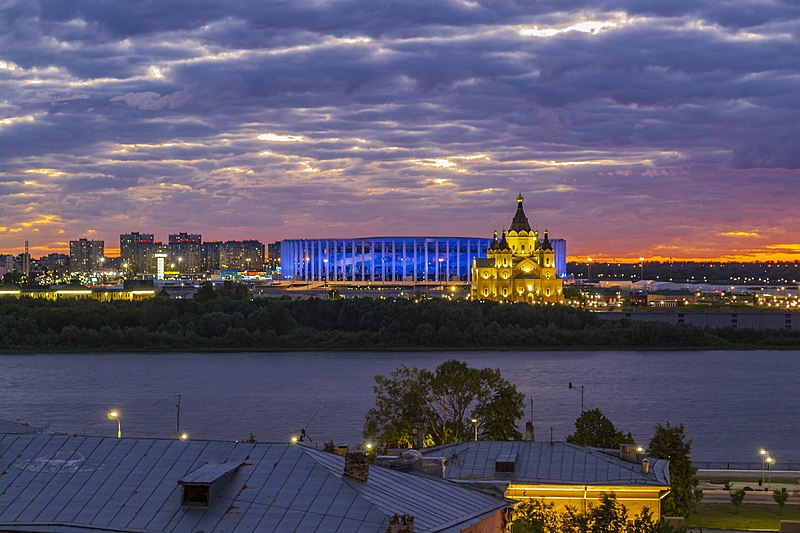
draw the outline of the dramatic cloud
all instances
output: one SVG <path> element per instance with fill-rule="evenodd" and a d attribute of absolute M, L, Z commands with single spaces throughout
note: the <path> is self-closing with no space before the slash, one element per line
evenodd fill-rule
<path fill-rule="evenodd" d="M 800 45 L 800 5 L 793 1 L 699 0 L 694 2 L 454 0 L 431 3 L 414 0 L 272 2 L 191 0 L 133 2 L 9 0 L 0 10 L 0 251 L 18 251 L 26 238 L 37 252 L 62 248 L 68 239 L 91 235 L 114 249 L 120 232 L 147 231 L 162 239 L 179 230 L 200 233 L 207 239 L 327 237 L 390 234 L 486 235 L 510 221 L 517 193 L 522 191 L 533 224 L 567 240 L 571 255 L 607 257 L 795 256 L 800 219 L 793 201 L 800 170 Z"/>

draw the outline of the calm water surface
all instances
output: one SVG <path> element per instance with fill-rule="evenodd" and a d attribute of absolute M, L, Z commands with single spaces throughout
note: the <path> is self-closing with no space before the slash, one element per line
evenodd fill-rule
<path fill-rule="evenodd" d="M 551 428 L 557 441 L 572 431 L 575 418 L 580 414 L 580 392 L 568 389 L 568 382 L 585 385 L 585 408 L 600 407 L 620 429 L 630 430 L 638 441 L 647 443 L 657 422 L 683 423 L 692 442 L 695 460 L 758 461 L 757 450 L 766 446 L 779 461 L 800 461 L 800 439 L 798 379 L 800 372 L 800 351 L 611 352 L 508 352 L 219 354 L 61 354 L 0 356 L 0 419 L 18 419 L 59 432 L 112 436 L 117 426 L 105 417 L 108 408 L 120 409 L 124 436 L 169 436 L 176 428 L 176 395 L 182 395 L 181 428 L 197 439 L 244 439 L 251 432 L 261 441 L 286 441 L 304 427 L 315 442 L 358 443 L 365 412 L 373 405 L 373 376 L 388 373 L 401 364 L 430 368 L 449 358 L 459 358 L 473 366 L 497 368 L 528 397 L 533 396 L 536 440 L 549 440 Z"/>

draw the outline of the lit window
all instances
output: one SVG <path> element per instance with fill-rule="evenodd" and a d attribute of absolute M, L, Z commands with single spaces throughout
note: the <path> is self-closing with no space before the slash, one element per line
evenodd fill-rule
<path fill-rule="evenodd" d="M 546 277 L 548 279 L 552 278 L 551 277 L 551 273 L 549 272 L 547 272 Z"/>
<path fill-rule="evenodd" d="M 488 288 L 484 288 L 484 296 L 488 296 L 489 292 L 489 289 Z"/>
<path fill-rule="evenodd" d="M 503 296 L 507 296 L 508 294 L 508 290 L 509 289 L 505 288 L 503 290 Z"/>
<path fill-rule="evenodd" d="M 547 296 L 550 296 L 550 288 L 546 288 L 546 291 L 545 292 Z"/>

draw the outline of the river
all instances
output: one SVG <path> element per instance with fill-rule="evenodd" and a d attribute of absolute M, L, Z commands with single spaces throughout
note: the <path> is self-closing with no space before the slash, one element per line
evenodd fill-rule
<path fill-rule="evenodd" d="M 0 356 L 0 418 L 23 421 L 57 432 L 112 436 L 117 424 L 106 417 L 109 408 L 120 410 L 123 436 L 169 437 L 176 429 L 176 396 L 181 394 L 181 428 L 192 438 L 234 440 L 253 434 L 260 441 L 287 441 L 303 427 L 315 444 L 329 439 L 351 445 L 359 443 L 364 414 L 373 404 L 373 376 L 388 373 L 401 364 L 432 369 L 445 359 L 456 358 L 475 366 L 497 368 L 526 395 L 526 420 L 529 415 L 529 397 L 533 395 L 536 440 L 560 439 L 570 433 L 581 408 L 581 393 L 567 384 L 584 385 L 585 409 L 599 407 L 621 430 L 630 430 L 638 442 L 647 444 L 656 423 L 683 423 L 692 442 L 694 460 L 759 461 L 758 449 L 765 446 L 780 462 L 800 461 L 800 439 L 798 379 L 800 375 L 800 351 L 506 352 L 336 353 L 41 354 Z"/>

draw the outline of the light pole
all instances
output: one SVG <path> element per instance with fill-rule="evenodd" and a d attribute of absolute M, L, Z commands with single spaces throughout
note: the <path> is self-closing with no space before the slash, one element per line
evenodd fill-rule
<path fill-rule="evenodd" d="M 478 428 L 477 424 L 478 422 L 477 418 L 472 418 L 471 421 L 474 427 L 474 439 L 477 443 L 478 439 Z"/>
<path fill-rule="evenodd" d="M 588 257 L 587 260 L 588 265 L 587 266 L 588 271 L 587 276 L 587 282 L 591 283 L 591 268 L 593 260 L 591 257 Z"/>
<path fill-rule="evenodd" d="M 572 382 L 569 382 L 568 388 L 573 390 L 580 391 L 581 397 L 581 413 L 585 412 L 584 411 L 584 396 L 585 386 L 583 385 L 575 385 L 574 386 Z"/>
<path fill-rule="evenodd" d="M 765 459 L 767 466 L 767 490 L 769 491 L 771 488 L 771 466 L 775 461 L 774 457 L 769 456 Z"/>
<path fill-rule="evenodd" d="M 323 260 L 324 266 L 323 276 L 324 282 L 324 287 L 327 288 L 327 275 L 328 271 L 327 270 L 328 262 L 328 258 L 324 258 Z"/>
<path fill-rule="evenodd" d="M 310 257 L 306 255 L 305 260 L 306 265 L 305 269 L 306 285 L 306 290 L 308 290 L 309 286 L 309 277 L 310 279 L 309 273 L 309 269 Z"/>
<path fill-rule="evenodd" d="M 116 420 L 117 422 L 118 429 L 117 434 L 117 439 L 121 439 L 122 435 L 121 430 L 121 423 L 119 411 L 113 410 L 108 413 L 108 415 L 109 419 Z"/>
<path fill-rule="evenodd" d="M 644 262 L 645 258 L 644 257 L 640 257 L 639 259 L 640 263 L 640 278 L 643 282 L 644 281 L 643 270 L 644 266 Z"/>
<path fill-rule="evenodd" d="M 761 484 L 763 488 L 765 481 L 766 460 L 768 456 L 768 451 L 762 448 L 759 452 L 760 455 L 762 460 L 762 482 Z"/>

